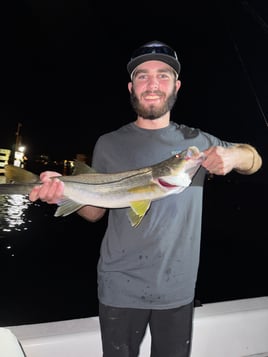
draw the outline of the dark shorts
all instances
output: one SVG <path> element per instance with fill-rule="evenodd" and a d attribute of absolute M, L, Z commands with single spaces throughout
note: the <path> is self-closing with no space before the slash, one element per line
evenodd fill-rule
<path fill-rule="evenodd" d="M 193 317 L 193 303 L 178 308 L 163 310 L 150 310 L 144 309 L 122 308 L 107 306 L 99 303 L 99 315 L 102 339 L 103 353 L 103 357 L 138 357 L 140 346 L 146 331 L 147 325 L 149 325 L 151 336 L 151 357 L 190 357 L 192 333 Z"/>

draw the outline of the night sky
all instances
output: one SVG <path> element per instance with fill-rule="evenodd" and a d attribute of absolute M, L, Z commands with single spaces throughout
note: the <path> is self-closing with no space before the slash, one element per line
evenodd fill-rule
<path fill-rule="evenodd" d="M 44 1 L 18 1 L 16 6 L 4 13 L 4 36 L 2 46 L 1 84 L 2 88 L 0 147 L 11 148 L 14 143 L 18 123 L 23 124 L 20 131 L 22 142 L 27 148 L 26 154 L 30 158 L 35 155 L 46 154 L 53 158 L 64 158 L 73 159 L 78 152 L 90 155 L 98 136 L 135 119 L 135 115 L 131 109 L 127 87 L 128 77 L 126 65 L 133 50 L 148 41 L 156 39 L 167 43 L 177 51 L 182 67 L 180 78 L 182 85 L 172 116 L 172 120 L 202 129 L 229 141 L 248 142 L 256 146 L 263 156 L 267 158 L 268 74 L 268 1 L 225 1 L 218 4 L 196 1 L 181 1 L 175 16 L 169 16 L 173 8 L 158 8 L 143 4 L 132 9 L 126 6 L 97 4 L 84 0 L 65 2 L 58 0 Z"/>

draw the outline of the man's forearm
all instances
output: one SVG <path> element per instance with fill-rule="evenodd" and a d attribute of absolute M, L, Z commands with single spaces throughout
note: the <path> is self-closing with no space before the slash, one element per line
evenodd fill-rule
<path fill-rule="evenodd" d="M 239 150 L 238 154 L 239 156 L 237 167 L 234 168 L 234 170 L 241 174 L 248 175 L 250 175 L 256 172 L 261 168 L 262 164 L 262 159 L 258 152 L 257 151 L 252 145 L 246 144 L 237 144 L 234 148 L 235 150 Z"/>

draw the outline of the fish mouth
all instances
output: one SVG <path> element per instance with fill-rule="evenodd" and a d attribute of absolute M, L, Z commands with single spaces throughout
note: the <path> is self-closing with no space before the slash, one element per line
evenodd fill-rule
<path fill-rule="evenodd" d="M 158 178 L 157 181 L 158 182 L 160 186 L 167 188 L 171 188 L 178 187 L 178 185 L 173 183 L 171 183 L 160 178 Z"/>

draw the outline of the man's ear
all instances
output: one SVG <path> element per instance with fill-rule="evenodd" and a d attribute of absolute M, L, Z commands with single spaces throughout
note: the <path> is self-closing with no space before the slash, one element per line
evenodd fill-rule
<path fill-rule="evenodd" d="M 130 93 L 132 92 L 132 88 L 133 86 L 132 82 L 129 82 L 128 85 L 128 89 Z"/>
<path fill-rule="evenodd" d="M 176 91 L 178 92 L 181 86 L 181 82 L 182 81 L 178 80 L 176 82 Z"/>

